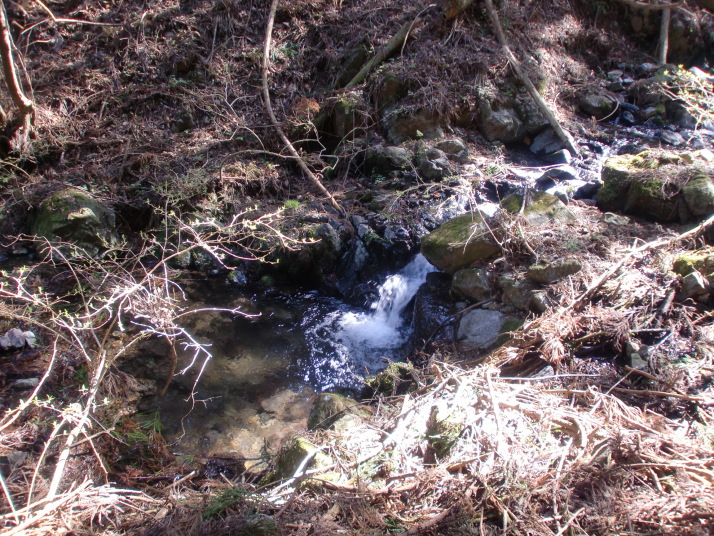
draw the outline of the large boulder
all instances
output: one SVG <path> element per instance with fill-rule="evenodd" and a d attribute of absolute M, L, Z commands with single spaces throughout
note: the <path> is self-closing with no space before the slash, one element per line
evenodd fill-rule
<path fill-rule="evenodd" d="M 501 250 L 482 214 L 478 212 L 458 216 L 448 221 L 422 239 L 421 251 L 430 263 L 445 272 L 452 274 L 460 269 L 468 267 L 476 262 L 485 261 L 497 256 Z"/>
<path fill-rule="evenodd" d="M 714 164 L 714 153 L 705 149 L 699 151 L 676 153 L 669 151 L 648 150 L 636 155 L 624 154 L 610 157 L 604 164 L 602 173 L 603 185 L 596 197 L 598 207 L 605 211 L 619 211 L 661 222 L 685 221 L 692 215 L 707 215 L 714 204 L 711 185 L 706 182 L 711 178 Z"/>
<path fill-rule="evenodd" d="M 117 241 L 115 214 L 112 208 L 82 191 L 74 189 L 66 189 L 54 193 L 44 200 L 41 204 L 32 225 L 32 232 L 39 237 L 43 237 L 53 242 L 58 240 L 71 243 L 92 255 L 109 247 Z"/>

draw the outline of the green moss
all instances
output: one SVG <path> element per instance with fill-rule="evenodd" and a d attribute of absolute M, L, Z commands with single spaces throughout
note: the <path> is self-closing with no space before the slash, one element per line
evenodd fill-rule
<path fill-rule="evenodd" d="M 364 380 L 366 386 L 365 395 L 372 397 L 378 394 L 382 394 L 390 396 L 407 392 L 417 385 L 413 377 L 414 366 L 410 363 L 406 362 L 394 362 L 389 364 L 385 370 L 375 375 Z"/>
<path fill-rule="evenodd" d="M 710 276 L 714 275 L 714 248 L 705 248 L 705 249 L 694 251 L 680 256 L 676 258 L 673 264 L 673 271 L 683 277 L 695 271 L 697 271 L 706 276 Z"/>
<path fill-rule="evenodd" d="M 512 332 L 516 331 L 522 327 L 524 323 L 523 319 L 515 317 L 507 317 L 503 322 L 499 331 L 500 334 L 496 341 L 497 346 L 501 346 L 506 343 L 512 339 Z"/>

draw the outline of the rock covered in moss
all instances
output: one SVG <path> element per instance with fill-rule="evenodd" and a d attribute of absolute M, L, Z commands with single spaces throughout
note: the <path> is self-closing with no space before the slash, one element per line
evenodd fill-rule
<path fill-rule="evenodd" d="M 74 189 L 66 189 L 54 193 L 44 200 L 41 204 L 32 225 L 32 232 L 36 235 L 52 241 L 60 240 L 71 243 L 93 255 L 102 250 L 106 249 L 117 241 L 116 228 L 116 218 L 112 208 L 82 191 Z"/>
<path fill-rule="evenodd" d="M 567 222 L 576 220 L 574 215 L 558 197 L 541 191 L 530 191 L 528 195 L 530 199 L 523 205 L 523 193 L 515 193 L 508 196 L 502 200 L 501 205 L 503 209 L 512 214 L 518 214 L 524 205 L 523 214 L 528 222 L 533 225 L 538 225 L 551 224 L 557 222 Z"/>
<path fill-rule="evenodd" d="M 602 210 L 611 211 L 620 211 L 660 222 L 685 221 L 694 213 L 701 215 L 709 214 L 714 206 L 714 191 L 704 178 L 711 175 L 711 170 L 714 163 L 714 154 L 707 149 L 690 152 L 676 153 L 668 151 L 647 150 L 636 155 L 624 154 L 611 157 L 604 163 L 602 174 L 603 185 L 596 197 L 598 207 Z M 680 193 L 680 188 L 688 190 L 688 194 Z"/>
<path fill-rule="evenodd" d="M 590 92 L 584 95 L 579 102 L 580 108 L 587 114 L 594 117 L 599 120 L 603 119 L 612 115 L 615 111 L 618 105 L 617 101 L 612 97 L 603 93 Z"/>
<path fill-rule="evenodd" d="M 583 268 L 580 262 L 574 259 L 567 259 L 565 260 L 560 260 L 548 263 L 544 263 L 530 266 L 528 270 L 527 275 L 530 279 L 538 283 L 544 284 L 548 284 L 578 272 Z"/>
<path fill-rule="evenodd" d="M 416 383 L 414 377 L 415 370 L 413 365 L 408 362 L 392 362 L 381 372 L 364 380 L 365 386 L 365 395 L 371 397 L 381 394 L 391 396 L 408 392 Z"/>
<path fill-rule="evenodd" d="M 694 251 L 678 256 L 673 263 L 673 271 L 683 277 L 695 271 L 697 271 L 708 276 L 714 275 L 714 249 L 710 248 L 706 248 L 700 250 Z"/>
<path fill-rule="evenodd" d="M 707 216 L 714 213 L 714 185 L 713 181 L 714 177 L 711 174 L 699 173 L 693 176 L 682 189 L 682 194 L 689 210 L 695 216 Z"/>
<path fill-rule="evenodd" d="M 314 401 L 309 415 L 307 424 L 308 430 L 325 429 L 330 429 L 338 431 L 347 431 L 352 427 L 360 423 L 362 419 L 368 416 L 368 412 L 361 407 L 356 401 L 334 393 L 321 393 Z"/>
<path fill-rule="evenodd" d="M 272 476 L 271 481 L 289 479 L 299 475 L 295 475 L 302 466 L 302 470 L 320 468 L 329 466 L 332 462 L 330 456 L 321 451 L 318 447 L 303 437 L 297 437 L 292 442 L 286 451 L 284 451 L 278 460 L 275 472 Z M 311 458 L 306 464 L 304 460 Z"/>
<path fill-rule="evenodd" d="M 401 147 L 377 145 L 367 151 L 365 162 L 365 168 L 367 172 L 376 175 L 387 176 L 394 171 L 401 171 L 409 169 L 412 164 L 412 157 L 410 152 L 406 149 Z"/>
<path fill-rule="evenodd" d="M 429 262 L 444 272 L 453 273 L 460 269 L 468 267 L 474 263 L 491 259 L 500 254 L 501 248 L 493 237 L 489 227 L 480 213 L 475 213 L 458 216 L 448 221 L 422 239 L 421 252 Z"/>

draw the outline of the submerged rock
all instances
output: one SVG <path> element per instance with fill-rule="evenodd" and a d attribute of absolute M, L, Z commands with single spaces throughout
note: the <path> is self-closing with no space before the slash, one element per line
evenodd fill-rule
<path fill-rule="evenodd" d="M 82 191 L 73 189 L 65 189 L 53 194 L 42 202 L 32 225 L 32 232 L 36 235 L 52 241 L 60 240 L 71 243 L 92 255 L 109 247 L 117 241 L 116 228 L 116 220 L 114 212 L 109 206 L 99 201 Z"/>
<path fill-rule="evenodd" d="M 444 272 L 453 273 L 462 268 L 466 268 L 476 262 L 488 260 L 498 255 L 501 250 L 484 218 L 480 212 L 459 216 L 448 221 L 422 239 L 421 252 L 429 262 Z"/>

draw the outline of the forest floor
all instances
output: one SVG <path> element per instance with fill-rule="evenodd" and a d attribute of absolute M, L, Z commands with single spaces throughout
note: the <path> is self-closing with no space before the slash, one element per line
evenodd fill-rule
<path fill-rule="evenodd" d="M 577 225 L 515 236 L 502 261 L 519 267 L 533 248 L 540 254 L 577 256 L 589 269 L 551 289 L 558 299 L 543 315 L 530 317 L 508 343 L 488 355 L 470 355 L 446 343 L 418 356 L 424 366 L 409 379 L 410 392 L 394 391 L 363 403 L 371 416 L 346 433 L 316 430 L 305 435 L 331 459 L 308 476 L 275 483 L 235 469 L 232 460 L 212 460 L 213 468 L 173 457 L 158 424 L 135 415 L 139 399 L 152 388 L 114 367 L 144 331 L 122 325 L 122 318 L 152 319 L 154 332 L 184 335 L 168 262 L 144 263 L 164 241 L 167 222 L 173 222 L 200 247 L 241 234 L 254 245 L 263 239 L 252 225 L 209 233 L 192 230 L 188 220 L 225 221 L 226 215 L 251 214 L 270 227 L 289 201 L 334 213 L 285 151 L 262 104 L 261 58 L 269 6 L 252 0 L 111 1 L 6 4 L 25 78 L 37 107 L 33 134 L 4 157 L 0 181 L 3 270 L 0 332 L 31 330 L 37 339 L 1 355 L 0 398 L 0 523 L 4 534 L 545 534 L 714 534 L 714 328 L 710 302 L 678 298 L 679 282 L 669 269 L 675 256 L 703 246 L 702 231 L 638 220 L 614 228 L 603 223 L 597 208 L 576 203 Z M 480 95 L 509 90 L 512 74 L 479 1 L 450 22 L 426 15 L 407 0 L 300 0 L 278 4 L 269 77 L 271 99 L 283 129 L 338 203 L 354 213 L 364 211 L 352 194 L 364 188 L 363 153 L 383 140 L 377 98 L 384 93 L 380 76 L 370 76 L 354 90 L 345 90 L 345 64 L 361 43 L 371 55 L 410 19 L 415 25 L 400 52 L 382 67 L 410 84 L 401 102 L 406 114 L 425 109 L 466 141 L 479 177 L 508 177 L 509 166 L 524 163 L 523 148 L 488 142 L 473 125 Z M 605 127 L 577 112 L 577 93 L 620 64 L 652 61 L 652 33 L 631 31 L 631 10 L 616 2 L 507 2 L 501 12 L 513 50 L 534 59 L 525 65 L 561 124 L 578 137 L 603 140 Z M 123 244 L 117 256 L 78 262 L 59 247 L 43 258 L 28 226 L 42 199 L 66 186 L 81 189 L 114 207 Z M 359 118 L 353 128 L 362 133 L 333 153 L 335 142 L 316 134 L 317 117 L 348 97 Z M 621 357 L 637 353 L 636 342 L 649 349 L 650 368 L 627 367 Z M 390 218 L 419 217 L 402 204 Z M 545 366 L 548 372 L 535 378 L 526 375 Z"/>

